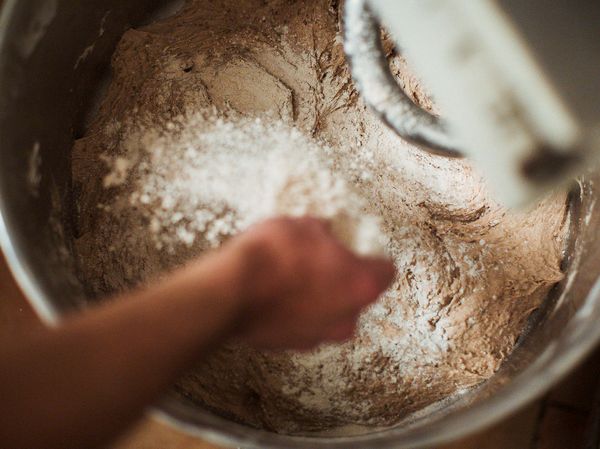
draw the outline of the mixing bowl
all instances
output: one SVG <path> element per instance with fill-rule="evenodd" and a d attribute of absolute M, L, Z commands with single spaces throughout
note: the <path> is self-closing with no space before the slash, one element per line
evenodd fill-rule
<path fill-rule="evenodd" d="M 72 238 L 78 236 L 76 194 L 71 182 L 70 153 L 74 139 L 81 136 L 101 89 L 109 77 L 110 57 L 121 35 L 128 27 L 137 26 L 171 11 L 174 5 L 157 0 L 88 0 L 84 2 L 49 0 L 5 0 L 0 20 L 0 241 L 14 275 L 40 316 L 50 324 L 57 324 L 64 315 L 86 307 L 85 290 L 78 280 L 72 256 Z M 576 365 L 600 339 L 600 239 L 595 237 L 600 221 L 600 211 L 595 208 L 599 176 L 591 172 L 574 185 L 569 201 L 572 228 L 564 263 L 565 279 L 553 289 L 543 308 L 532 314 L 530 325 L 512 354 L 492 378 L 480 386 L 404 420 L 392 428 L 347 437 L 292 437 L 250 428 L 220 417 L 171 393 L 152 409 L 153 414 L 194 435 L 223 444 L 262 448 L 413 448 L 430 446 L 448 441 L 491 424 L 544 392 Z"/>

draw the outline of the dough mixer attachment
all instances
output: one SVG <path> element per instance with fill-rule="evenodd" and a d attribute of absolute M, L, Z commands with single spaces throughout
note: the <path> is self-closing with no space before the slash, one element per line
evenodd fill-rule
<path fill-rule="evenodd" d="M 411 99 L 397 84 L 389 69 L 388 63 L 384 55 L 380 33 L 381 26 L 366 0 L 349 0 L 346 5 L 344 36 L 345 40 L 345 51 L 348 57 L 354 79 L 362 95 L 378 116 L 402 137 L 426 150 L 435 154 L 452 157 L 458 157 L 462 154 L 457 148 L 457 144 L 449 133 L 444 121 L 415 105 Z"/>
<path fill-rule="evenodd" d="M 564 59 L 578 50 L 589 55 L 598 50 L 591 37 L 599 27 L 593 19 L 600 9 L 591 3 L 584 5 L 592 12 L 587 19 L 572 16 L 573 7 L 565 0 L 553 4 L 548 13 L 551 18 L 545 26 L 535 14 L 542 5 L 536 0 L 532 4 L 509 0 L 467 2 L 459 0 L 346 0 L 344 19 L 344 46 L 355 82 L 364 100 L 399 136 L 431 153 L 447 157 L 467 156 L 475 162 L 499 200 L 510 206 L 527 205 L 557 186 L 568 183 L 596 158 L 600 144 L 599 133 L 590 127 L 590 119 L 600 119 L 584 90 L 590 85 L 573 83 L 574 73 L 583 73 L 588 67 L 558 65 L 556 53 Z M 407 96 L 391 74 L 381 39 L 382 24 L 430 89 L 445 118 L 439 118 L 420 108 Z M 561 20 L 567 21 L 585 48 L 573 48 L 575 40 L 564 39 L 550 49 L 544 39 Z M 600 65 L 588 63 L 590 82 L 596 81 Z M 571 23 L 576 19 L 584 23 Z"/>

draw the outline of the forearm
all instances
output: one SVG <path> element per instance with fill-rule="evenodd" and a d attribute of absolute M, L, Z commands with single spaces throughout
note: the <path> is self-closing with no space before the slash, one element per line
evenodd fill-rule
<path fill-rule="evenodd" d="M 309 349 L 325 341 L 341 341 L 351 337 L 360 310 L 377 299 L 394 277 L 394 266 L 383 259 L 361 258 L 352 254 L 334 239 L 325 223 L 307 217 L 274 219 L 254 227 L 205 258 L 150 289 L 129 295 L 86 314 L 68 319 L 58 329 L 48 330 L 0 345 L 0 446 L 12 449 L 92 449 L 106 442 L 129 424 L 185 370 L 224 339 L 235 336 L 254 346 L 275 349 Z"/>
<path fill-rule="evenodd" d="M 138 292 L 131 297 L 109 304 L 86 314 L 68 319 L 58 329 L 41 331 L 4 350 L 0 375 L 0 389 L 3 407 L 0 432 L 4 439 L 3 447 L 52 448 L 89 448 L 113 436 L 138 417 L 141 410 L 167 388 L 179 374 L 197 360 L 230 332 L 235 324 L 239 306 L 236 288 L 231 284 L 231 266 L 224 261 L 215 263 L 205 263 L 183 271 L 153 289 Z M 26 423 L 30 429 L 19 428 Z"/>

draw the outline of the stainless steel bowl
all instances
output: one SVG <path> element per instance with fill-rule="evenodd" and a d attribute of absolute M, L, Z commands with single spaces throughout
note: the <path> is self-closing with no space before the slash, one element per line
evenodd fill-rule
<path fill-rule="evenodd" d="M 143 23 L 165 3 L 158 0 L 88 0 L 84 2 L 49 0 L 5 0 L 0 19 L 0 241 L 17 280 L 44 320 L 53 325 L 63 316 L 85 307 L 85 293 L 77 278 L 72 258 L 71 239 L 78 234 L 73 219 L 77 216 L 70 174 L 70 152 L 74 139 L 80 136 L 99 87 L 106 79 L 111 54 L 124 30 Z M 544 392 L 576 365 L 600 340 L 600 240 L 595 235 L 600 223 L 600 213 L 595 207 L 600 176 L 591 174 L 572 191 L 570 205 L 573 221 L 573 232 L 564 266 L 567 276 L 554 290 L 543 308 L 532 316 L 530 328 L 500 371 L 482 386 L 389 429 L 345 438 L 290 437 L 253 429 L 227 420 L 171 394 L 153 408 L 155 415 L 192 434 L 224 444 L 261 448 L 407 448 L 426 447 L 445 442 L 493 423 Z"/>

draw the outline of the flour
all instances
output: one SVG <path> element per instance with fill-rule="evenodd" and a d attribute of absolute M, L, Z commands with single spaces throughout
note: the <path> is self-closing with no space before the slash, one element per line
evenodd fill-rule
<path fill-rule="evenodd" d="M 197 239 L 204 239 L 209 247 L 216 248 L 226 239 L 242 232 L 253 224 L 279 215 L 298 216 L 309 215 L 326 219 L 331 223 L 333 233 L 351 249 L 362 254 L 382 254 L 384 239 L 378 228 L 378 219 L 366 213 L 366 203 L 342 177 L 334 173 L 327 157 L 333 150 L 323 143 L 319 143 L 284 122 L 239 118 L 226 121 L 198 113 L 190 117 L 181 117 L 175 122 L 168 122 L 169 133 L 160 133 L 150 127 L 131 134 L 127 140 L 127 157 L 120 156 L 107 161 L 112 170 L 104 177 L 104 188 L 114 187 L 128 180 L 134 185 L 127 202 L 111 211 L 121 214 L 121 207 L 139 208 L 147 219 L 158 249 L 166 248 L 174 252 L 180 243 L 191 247 Z"/>
<path fill-rule="evenodd" d="M 156 278 L 217 246 L 253 223 L 274 214 L 313 214 L 334 219 L 338 234 L 350 247 L 369 252 L 377 249 L 381 235 L 385 252 L 394 260 L 398 274 L 389 290 L 361 316 L 356 336 L 346 344 L 325 346 L 309 354 L 263 352 L 231 341 L 179 381 L 176 390 L 200 406 L 237 421 L 276 432 L 300 434 L 358 426 L 385 427 L 433 403 L 490 378 L 512 350 L 529 317 L 563 275 L 560 269 L 568 223 L 564 192 L 558 192 L 527 212 L 510 212 L 495 202 L 478 173 L 465 161 L 430 156 L 399 138 L 365 107 L 354 88 L 339 41 L 339 3 L 325 0 L 189 0 L 177 15 L 125 34 L 113 58 L 114 77 L 97 116 L 73 150 L 73 177 L 78 209 L 76 249 L 80 275 L 91 297 L 125 291 Z M 394 74 L 416 103 L 431 110 L 432 105 L 415 77 L 407 72 L 403 60 L 389 51 Z"/>

